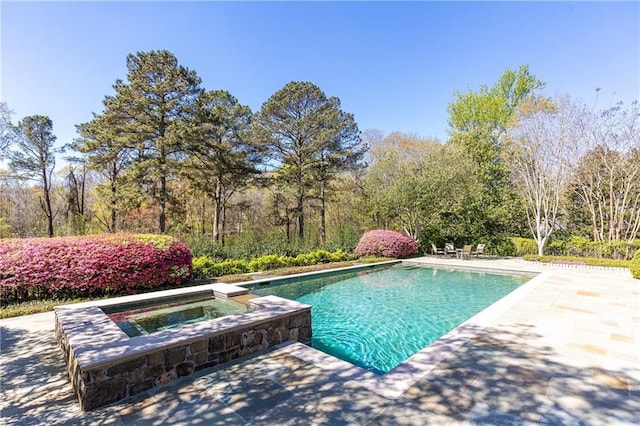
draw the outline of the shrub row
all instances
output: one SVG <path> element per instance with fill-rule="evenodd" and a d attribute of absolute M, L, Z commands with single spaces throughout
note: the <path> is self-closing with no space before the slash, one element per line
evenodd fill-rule
<path fill-rule="evenodd" d="M 189 246 L 194 257 L 206 257 L 218 261 L 233 259 L 242 259 L 249 261 L 255 258 L 266 255 L 278 255 L 294 257 L 320 249 L 332 252 L 339 249 L 351 254 L 356 246 L 361 233 L 347 225 L 343 225 L 338 227 L 335 233 L 330 236 L 325 245 L 313 238 L 295 239 L 289 242 L 281 233 L 259 236 L 249 231 L 230 237 L 226 237 L 224 245 L 214 242 L 210 235 L 196 235 L 186 234 L 180 238 Z M 309 234 L 313 234 L 312 228 Z"/>
<path fill-rule="evenodd" d="M 193 270 L 194 278 L 213 278 L 221 276 L 254 272 L 293 266 L 306 266 L 315 264 L 353 260 L 356 257 L 339 249 L 333 252 L 324 250 L 316 250 L 316 251 L 304 254 L 300 254 L 295 257 L 280 255 L 267 255 L 254 258 L 249 261 L 243 260 L 225 260 L 220 262 L 205 256 L 199 257 L 193 259 Z"/>
<path fill-rule="evenodd" d="M 410 256 L 418 253 L 418 244 L 414 239 L 401 232 L 385 230 L 373 230 L 363 234 L 354 252 L 360 256 L 381 256 L 395 258 L 401 258 Z"/>
<path fill-rule="evenodd" d="M 569 256 L 591 258 L 614 259 L 627 260 L 631 259 L 634 253 L 640 249 L 640 239 L 631 243 L 627 242 L 594 242 L 582 237 L 572 237 L 566 240 L 553 240 L 548 243 L 545 248 L 545 255 L 558 256 Z M 502 254 L 514 256 L 537 255 L 537 244 L 534 239 L 526 238 L 516 238 L 509 238 L 509 244 L 502 244 Z"/>
<path fill-rule="evenodd" d="M 640 249 L 640 240 L 636 240 L 630 243 L 625 241 L 619 242 L 595 242 L 582 237 L 572 237 L 567 240 L 557 240 L 551 241 L 545 249 L 545 253 L 551 255 L 576 256 L 630 260 L 636 251 Z"/>
<path fill-rule="evenodd" d="M 564 256 L 553 256 L 525 255 L 522 259 L 530 261 L 539 261 L 545 263 L 573 264 L 576 265 L 586 265 L 610 267 L 617 267 L 624 268 L 629 267 L 630 261 L 626 260 L 616 259 L 596 258 L 588 257 Z"/>
<path fill-rule="evenodd" d="M 39 298 L 62 298 L 133 293 L 137 291 L 156 288 L 167 284 L 178 285 L 190 280 L 192 275 L 190 250 L 185 244 L 170 236 L 146 234 L 105 234 L 89 236 L 54 238 L 0 239 L 0 294 L 3 304 Z"/>
<path fill-rule="evenodd" d="M 640 279 L 640 249 L 635 252 L 635 254 L 632 259 L 629 263 L 629 268 L 634 278 L 639 279 Z"/>

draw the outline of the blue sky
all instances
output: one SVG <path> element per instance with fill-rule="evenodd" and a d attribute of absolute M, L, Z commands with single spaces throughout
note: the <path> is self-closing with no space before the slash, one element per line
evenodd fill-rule
<path fill-rule="evenodd" d="M 505 69 L 528 64 L 532 73 L 547 83 L 546 94 L 567 93 L 591 105 L 595 102 L 595 87 L 601 88 L 597 107 L 608 107 L 610 100 L 629 102 L 640 98 L 640 2 L 599 3 L 553 2 L 100 2 L 1 2 L 1 98 L 15 112 L 14 121 L 31 114 L 50 115 L 60 144 L 76 138 L 75 125 L 90 120 L 93 112 L 100 113 L 104 96 L 113 94 L 112 85 L 117 78 L 126 78 L 126 55 L 140 51 L 167 49 L 176 55 L 181 64 L 197 72 L 205 89 L 226 89 L 256 112 L 267 99 L 289 81 L 313 81 L 329 96 L 340 97 L 344 111 L 353 113 L 361 130 L 377 128 L 385 132 L 398 131 L 447 139 L 447 106 L 456 91 L 464 91 L 495 82 Z"/>

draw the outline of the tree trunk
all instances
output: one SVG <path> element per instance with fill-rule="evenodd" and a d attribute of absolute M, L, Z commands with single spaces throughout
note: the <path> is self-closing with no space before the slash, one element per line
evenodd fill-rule
<path fill-rule="evenodd" d="M 291 242 L 290 231 L 291 226 L 291 222 L 288 215 L 287 216 L 285 220 L 285 229 L 287 241 L 287 243 L 289 243 Z"/>
<path fill-rule="evenodd" d="M 166 176 L 160 176 L 160 186 L 159 209 L 159 233 L 165 233 L 166 225 L 166 197 L 167 193 L 166 180 Z"/>
<path fill-rule="evenodd" d="M 221 207 L 221 224 L 220 241 L 222 246 L 225 246 L 226 225 L 226 205 L 223 204 Z M 241 232 L 241 227 L 240 230 Z"/>
<path fill-rule="evenodd" d="M 320 227 L 321 241 L 322 245 L 326 244 L 326 211 L 325 188 L 325 183 L 323 179 L 321 182 L 320 194 L 321 202 L 321 223 Z"/>
<path fill-rule="evenodd" d="M 111 223 L 109 231 L 112 233 L 116 233 L 117 213 L 117 199 L 116 201 L 117 190 L 116 186 L 115 179 L 112 179 L 110 184 L 111 188 L 111 198 L 110 202 L 111 216 Z"/>
<path fill-rule="evenodd" d="M 221 208 L 221 197 L 222 187 L 221 182 L 219 177 L 217 177 L 216 180 L 215 201 L 213 229 L 213 236 L 214 242 L 218 243 L 220 239 L 219 236 L 219 231 Z"/>
<path fill-rule="evenodd" d="M 203 196 L 202 202 L 201 217 L 201 234 L 204 236 L 206 233 L 206 197 Z"/>
<path fill-rule="evenodd" d="M 53 224 L 53 217 L 50 198 L 49 183 L 47 175 L 46 167 L 42 169 L 43 185 L 43 200 L 44 198 L 43 206 L 47 219 L 48 237 L 54 237 Z"/>

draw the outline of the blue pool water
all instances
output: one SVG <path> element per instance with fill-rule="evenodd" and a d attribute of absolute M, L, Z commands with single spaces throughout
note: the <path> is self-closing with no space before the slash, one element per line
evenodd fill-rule
<path fill-rule="evenodd" d="M 526 282 L 530 277 L 505 275 L 404 266 L 394 266 L 304 279 L 276 281 L 271 284 L 251 287 L 250 292 L 259 295 L 271 294 L 312 305 L 312 347 L 379 374 L 386 373 L 414 354 Z"/>

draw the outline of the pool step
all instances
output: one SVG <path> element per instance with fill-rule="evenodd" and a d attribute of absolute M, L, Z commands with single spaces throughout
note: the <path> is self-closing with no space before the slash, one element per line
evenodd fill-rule
<path fill-rule="evenodd" d="M 261 297 L 253 294 L 243 294 L 245 295 L 240 295 L 231 297 L 230 299 L 244 304 L 248 306 L 249 306 L 250 299 L 251 300 L 259 297 Z"/>

